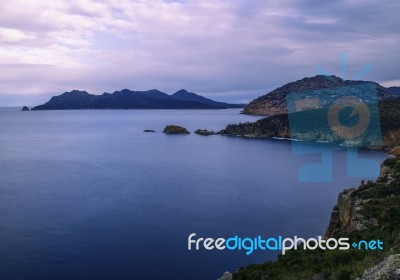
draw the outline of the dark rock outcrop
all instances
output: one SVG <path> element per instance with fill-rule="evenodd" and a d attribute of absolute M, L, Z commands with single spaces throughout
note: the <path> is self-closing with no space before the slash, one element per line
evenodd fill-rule
<path fill-rule="evenodd" d="M 252 138 L 268 138 L 275 137 L 286 138 L 290 138 L 290 133 L 288 116 L 287 114 L 279 115 L 259 120 L 253 123 L 249 122 L 237 124 L 233 124 L 229 125 L 224 129 L 219 132 L 219 134 L 223 135 L 240 136 Z"/>
<path fill-rule="evenodd" d="M 22 106 L 24 107 L 20 110 L 23 111 L 30 111 L 30 109 L 26 106 Z"/>
<path fill-rule="evenodd" d="M 216 132 L 207 130 L 205 129 L 197 129 L 195 132 L 196 134 L 204 136 L 208 136 L 217 134 Z"/>
<path fill-rule="evenodd" d="M 157 132 L 155 130 L 147 129 L 143 131 L 147 133 L 152 133 Z"/>
<path fill-rule="evenodd" d="M 168 125 L 164 128 L 163 132 L 167 134 L 190 134 L 190 132 L 185 128 L 180 126 L 174 125 Z"/>
<path fill-rule="evenodd" d="M 317 75 L 317 76 L 306 78 L 293 82 L 289 83 L 253 100 L 244 108 L 243 113 L 253 115 L 264 115 L 271 116 L 279 114 L 287 113 L 287 105 L 286 98 L 289 93 L 303 92 L 306 91 L 339 87 L 353 86 L 367 83 L 371 83 L 375 84 L 378 98 L 380 100 L 399 96 L 399 88 L 386 88 L 374 82 L 362 81 L 344 80 L 335 76 L 331 76 Z"/>
<path fill-rule="evenodd" d="M 244 105 L 238 104 L 230 104 L 221 102 L 217 102 L 199 95 L 182 90 L 172 95 L 167 94 L 157 90 L 141 91 L 133 91 L 125 89 L 111 93 L 105 93 L 101 95 L 96 95 L 90 94 L 85 91 L 74 90 L 61 95 L 52 97 L 47 103 L 32 108 L 32 110 L 56 110 L 79 109 L 215 109 L 238 108 L 244 107 Z"/>

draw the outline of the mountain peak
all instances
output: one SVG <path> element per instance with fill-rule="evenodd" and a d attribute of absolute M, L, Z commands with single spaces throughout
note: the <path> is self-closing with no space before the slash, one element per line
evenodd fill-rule
<path fill-rule="evenodd" d="M 172 95 L 183 95 L 194 94 L 189 92 L 185 89 L 181 89 L 179 90 Z"/>
<path fill-rule="evenodd" d="M 65 92 L 64 94 L 89 94 L 89 93 L 85 91 L 77 90 L 73 89 L 75 90 L 73 90 L 69 92 Z"/>

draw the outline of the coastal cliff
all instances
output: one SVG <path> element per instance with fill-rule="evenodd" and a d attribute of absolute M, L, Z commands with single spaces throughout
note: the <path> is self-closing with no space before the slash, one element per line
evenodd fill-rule
<path fill-rule="evenodd" d="M 381 279 L 400 279 L 400 156 L 388 159 L 382 164 L 380 177 L 375 181 L 362 182 L 358 188 L 346 190 L 339 194 L 337 204 L 333 209 L 330 221 L 325 233 L 325 238 L 337 238 L 345 236 L 353 240 L 363 240 L 379 239 L 384 242 L 384 249 L 380 251 L 351 249 L 343 251 L 336 250 L 332 251 L 325 251 L 321 250 L 309 251 L 300 250 L 296 251 L 290 251 L 284 256 L 280 255 L 277 261 L 248 266 L 240 269 L 233 275 L 233 280 L 258 280 L 281 279 L 317 279 L 322 280 L 345 279 L 360 279 L 364 280 Z"/>
<path fill-rule="evenodd" d="M 327 123 L 327 109 L 319 109 L 317 110 L 310 110 L 293 113 L 291 116 L 287 113 L 264 118 L 255 122 L 251 122 L 229 125 L 218 133 L 222 135 L 233 136 L 239 136 L 251 138 L 270 138 L 274 137 L 281 138 L 294 138 L 309 141 L 319 141 L 338 142 L 341 140 L 335 137 Z M 375 112 L 380 121 L 380 131 L 373 131 L 368 138 L 378 137 L 382 134 L 382 141 L 379 139 L 370 139 L 358 146 L 371 147 L 376 142 L 381 142 L 380 146 L 391 148 L 400 145 L 400 97 L 395 98 L 380 100 L 378 104 L 379 112 Z M 295 118 L 302 121 L 302 124 L 297 125 L 297 127 L 305 131 L 297 130 L 294 136 L 290 126 L 290 117 Z M 310 130 L 308 129 L 312 124 L 319 129 Z"/>

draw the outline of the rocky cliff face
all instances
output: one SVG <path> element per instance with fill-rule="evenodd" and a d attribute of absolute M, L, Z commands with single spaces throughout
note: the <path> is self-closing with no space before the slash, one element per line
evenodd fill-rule
<path fill-rule="evenodd" d="M 373 203 L 379 203 L 388 198 L 384 195 L 389 193 L 393 196 L 399 196 L 400 200 L 400 191 L 396 187 L 395 191 L 387 190 L 383 193 L 379 193 L 385 188 L 387 188 L 388 184 L 393 184 L 397 180 L 399 180 L 400 158 L 398 157 L 386 161 L 382 164 L 380 176 L 376 182 L 362 182 L 359 188 L 346 190 L 340 193 L 338 197 L 337 204 L 333 209 L 329 225 L 324 235 L 328 238 L 339 233 L 350 233 L 356 231 L 362 231 L 372 227 L 380 226 L 379 219 L 364 209 L 368 208 Z M 374 188 L 380 187 L 383 189 L 379 190 Z"/>
<path fill-rule="evenodd" d="M 264 118 L 257 121 L 238 124 L 233 124 L 229 125 L 218 133 L 225 135 L 239 136 L 255 138 L 269 138 L 273 137 L 284 138 L 294 138 L 306 141 L 317 141 L 342 142 L 341 137 L 336 137 L 327 124 L 327 109 L 321 109 L 317 110 L 311 110 L 293 113 L 290 115 L 286 113 Z M 356 145 L 366 147 L 377 146 L 373 143 L 379 143 L 378 146 L 391 147 L 400 146 L 400 98 L 393 98 L 379 101 L 379 114 L 381 130 L 372 133 L 367 137 L 361 135 L 360 140 Z M 303 121 L 303 123 L 296 126 L 297 131 L 294 134 L 290 126 L 289 117 Z M 343 144 L 352 144 L 350 140 Z M 382 133 L 382 139 L 378 136 Z M 315 127 L 315 129 L 308 129 L 311 127 Z M 357 141 L 356 137 L 353 142 Z"/>
<path fill-rule="evenodd" d="M 271 116 L 286 113 L 287 111 L 287 105 L 286 100 L 287 94 L 291 93 L 330 88 L 337 87 L 341 87 L 357 85 L 365 83 L 371 83 L 373 82 L 361 81 L 344 80 L 335 76 L 331 76 L 317 75 L 317 76 L 306 78 L 293 82 L 289 83 L 270 92 L 250 102 L 249 105 L 244 108 L 243 113 L 253 115 L 264 115 Z M 377 95 L 379 99 L 385 99 L 398 96 L 397 88 L 386 88 L 376 83 L 373 83 L 376 85 Z"/>
<path fill-rule="evenodd" d="M 339 235 L 344 235 L 353 234 L 356 232 L 362 233 L 375 228 L 380 232 L 384 231 L 386 226 L 391 228 L 389 236 L 390 240 L 386 244 L 389 248 L 388 252 L 399 252 L 400 235 L 398 229 L 392 225 L 397 223 L 397 219 L 385 219 L 384 216 L 390 212 L 400 212 L 400 189 L 399 182 L 400 158 L 398 157 L 387 160 L 382 164 L 380 176 L 376 182 L 363 182 L 359 188 L 346 190 L 339 194 L 337 204 L 333 209 L 329 225 L 325 233 L 325 238 L 333 237 Z M 365 270 L 360 280 L 387 279 L 387 280 L 400 279 L 400 254 L 390 254 L 381 262 L 371 268 Z M 375 238 L 382 238 L 378 234 Z"/>
<path fill-rule="evenodd" d="M 339 194 L 337 205 L 333 208 L 329 225 L 324 235 L 326 239 L 339 233 L 349 233 L 355 231 L 360 231 L 378 225 L 377 219 L 372 217 L 368 220 L 361 212 L 363 204 L 368 203 L 368 200 L 364 200 L 356 196 L 356 189 L 350 189 L 346 190 Z"/>

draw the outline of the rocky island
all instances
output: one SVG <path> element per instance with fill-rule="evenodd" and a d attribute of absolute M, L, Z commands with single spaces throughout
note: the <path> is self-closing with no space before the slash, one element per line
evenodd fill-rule
<path fill-rule="evenodd" d="M 125 89 L 111 93 L 104 93 L 101 95 L 94 95 L 84 91 L 75 90 L 61 94 L 61 95 L 52 97 L 49 101 L 42 105 L 36 106 L 31 110 L 59 110 L 82 109 L 216 109 L 239 108 L 243 108 L 245 104 L 232 104 L 215 101 L 182 89 L 171 95 L 165 93 L 155 89 L 146 91 L 133 91 Z"/>
<path fill-rule="evenodd" d="M 203 136 L 208 136 L 217 134 L 216 132 L 207 130 L 208 129 L 198 129 L 195 131 L 195 135 L 196 134 Z"/>
<path fill-rule="evenodd" d="M 190 132 L 185 128 L 180 126 L 174 125 L 168 125 L 164 128 L 163 133 L 168 134 L 190 134 Z"/>

